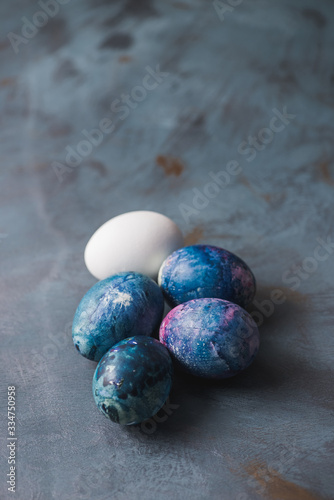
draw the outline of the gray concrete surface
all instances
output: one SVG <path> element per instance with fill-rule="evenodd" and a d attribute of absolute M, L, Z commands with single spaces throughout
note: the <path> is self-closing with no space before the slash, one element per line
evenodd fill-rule
<path fill-rule="evenodd" d="M 18 0 L 0 4 L 1 33 L 0 48 L 1 155 L 0 182 L 1 440 L 0 497 L 27 500 L 78 499 L 111 500 L 208 500 L 308 500 L 333 498 L 333 283 L 334 257 L 333 240 L 334 150 L 333 82 L 334 3 L 328 0 L 237 1 L 220 4 L 202 0 L 163 1 L 154 0 L 72 1 L 54 6 L 55 15 L 41 15 L 39 2 Z M 223 383 L 207 383 L 179 376 L 159 421 L 132 430 L 114 425 L 98 413 L 90 390 L 95 364 L 80 357 L 72 345 L 69 327 L 79 300 L 95 280 L 84 267 L 83 252 L 86 242 L 99 225 L 116 214 L 137 209 L 157 210 L 173 218 L 187 235 L 187 242 L 210 242 L 236 252 L 251 266 L 258 280 L 257 301 L 250 308 L 260 324 L 262 346 L 256 362 L 244 374 Z M 16 386 L 16 494 L 7 491 L 7 386 Z M 103 134 L 95 137 L 96 145 L 78 144 L 86 138 L 83 132 L 103 126 Z M 67 147 L 81 150 L 82 155 L 66 159 Z M 163 74 L 148 77 L 158 66 Z"/>

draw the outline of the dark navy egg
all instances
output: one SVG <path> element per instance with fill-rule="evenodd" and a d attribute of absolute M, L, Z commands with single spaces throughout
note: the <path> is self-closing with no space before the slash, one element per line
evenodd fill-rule
<path fill-rule="evenodd" d="M 113 346 L 120 341 L 135 334 L 149 336 L 158 330 L 163 315 L 164 303 L 162 292 L 156 283 L 148 277 L 138 273 L 130 272 L 123 272 L 105 279 L 97 283 L 85 294 L 76 311 L 72 328 L 72 335 L 75 346 L 82 355 L 89 359 L 97 361 Z"/>
<path fill-rule="evenodd" d="M 239 306 L 230 302 L 220 299 L 204 298 L 192 300 L 178 306 L 170 311 L 163 321 L 160 328 L 160 340 L 168 349 L 172 357 L 177 363 L 180 368 L 196 376 L 217 379 L 227 378 L 235 375 L 249 366 L 255 358 L 259 348 L 259 334 L 257 326 L 251 316 Z"/>
<path fill-rule="evenodd" d="M 107 417 L 114 422 L 126 425 L 139 423 L 155 415 L 167 400 L 172 384 L 172 361 L 167 349 L 156 339 L 140 336 L 134 336 L 118 343 L 103 356 L 96 369 L 93 379 L 93 393 L 95 401 L 100 411 Z"/>
<path fill-rule="evenodd" d="M 218 247 L 207 245 L 193 245 L 176 250 L 165 260 L 160 269 L 158 282 L 162 289 L 167 302 L 172 307 L 193 299 L 202 298 L 219 298 L 233 302 L 245 308 L 254 299 L 256 288 L 256 282 L 253 274 L 245 262 L 231 252 Z"/>

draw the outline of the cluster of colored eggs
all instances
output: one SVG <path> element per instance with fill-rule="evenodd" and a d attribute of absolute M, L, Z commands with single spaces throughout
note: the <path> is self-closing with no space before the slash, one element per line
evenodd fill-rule
<path fill-rule="evenodd" d="M 258 352 L 259 334 L 256 324 L 245 309 L 255 296 L 255 279 L 249 267 L 237 256 L 218 247 L 207 245 L 196 245 L 184 247 L 182 234 L 175 224 L 165 216 L 152 212 L 141 211 L 120 215 L 101 226 L 88 242 L 85 253 L 85 262 L 91 273 L 100 280 L 88 291 L 79 304 L 73 321 L 73 342 L 78 351 L 87 358 L 98 362 L 93 379 L 93 396 L 100 411 L 114 422 L 127 425 L 139 423 L 153 416 L 164 404 L 172 386 L 173 364 L 192 375 L 214 379 L 223 379 L 237 374 L 249 366 Z M 164 298 L 172 309 L 163 320 Z M 159 335 L 159 341 L 151 336 Z"/>

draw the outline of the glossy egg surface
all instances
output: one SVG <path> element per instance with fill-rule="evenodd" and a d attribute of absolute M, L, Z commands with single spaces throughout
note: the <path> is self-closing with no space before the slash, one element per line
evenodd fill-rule
<path fill-rule="evenodd" d="M 141 336 L 137 336 L 121 341 L 105 354 L 97 366 L 93 379 L 93 396 L 100 411 L 107 417 L 114 422 L 126 425 L 139 423 L 155 415 L 165 403 L 171 389 L 173 368 L 171 358 L 167 349 L 156 339 Z"/>
<path fill-rule="evenodd" d="M 117 274 L 97 283 L 85 294 L 76 311 L 72 328 L 72 334 L 74 345 L 83 356 L 91 360 L 99 361 L 104 354 L 120 340 L 135 335 L 142 335 L 149 336 L 158 331 L 163 314 L 164 306 L 164 301 L 162 293 L 158 285 L 150 278 L 141 274 L 132 272 Z"/>
<path fill-rule="evenodd" d="M 178 306 L 170 311 L 162 322 L 159 335 L 161 343 L 167 347 L 172 357 L 177 363 L 180 368 L 196 376 L 218 379 L 227 378 L 235 375 L 248 367 L 254 359 L 259 349 L 259 334 L 257 326 L 252 318 L 246 311 L 236 304 L 220 299 L 204 298 L 192 300 Z"/>
<path fill-rule="evenodd" d="M 245 308 L 251 303 L 255 295 L 256 287 L 255 277 L 245 262 L 233 253 L 218 247 L 210 245 L 194 245 L 178 249 L 165 260 L 160 269 L 158 282 L 162 289 L 167 302 L 172 307 L 193 299 L 202 298 L 219 298 L 233 302 Z"/>

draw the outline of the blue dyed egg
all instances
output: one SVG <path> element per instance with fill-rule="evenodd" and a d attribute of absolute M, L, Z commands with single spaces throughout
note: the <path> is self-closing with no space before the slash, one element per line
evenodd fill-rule
<path fill-rule="evenodd" d="M 162 289 L 166 300 L 170 306 L 174 307 L 189 300 L 201 298 L 219 298 L 233 302 L 245 308 L 254 299 L 256 288 L 255 277 L 246 263 L 237 256 L 221 248 L 209 245 L 193 245 L 176 250 L 165 260 L 160 269 L 158 282 Z"/>
<path fill-rule="evenodd" d="M 167 400 L 172 384 L 172 361 L 167 349 L 158 341 L 152 338 L 134 336 L 118 343 L 102 357 L 96 369 L 93 379 L 93 393 L 95 401 L 100 411 L 107 417 L 114 422 L 126 425 L 139 423 L 155 415 Z"/>
<path fill-rule="evenodd" d="M 178 306 L 170 311 L 163 321 L 160 328 L 160 340 L 168 349 L 172 357 L 182 369 L 193 375 L 207 378 L 220 379 L 231 377 L 248 367 L 254 359 L 259 349 L 259 331 L 252 317 L 243 309 L 237 305 L 221 299 L 204 298 L 192 300 Z"/>
<path fill-rule="evenodd" d="M 78 307 L 73 321 L 72 334 L 74 345 L 81 354 L 91 360 L 99 361 L 108 350 L 118 342 L 135 334 L 149 336 L 158 330 L 163 315 L 164 301 L 162 293 L 158 286 L 152 279 L 139 273 L 129 272 L 123 272 L 105 279 L 97 283 L 85 294 Z"/>

